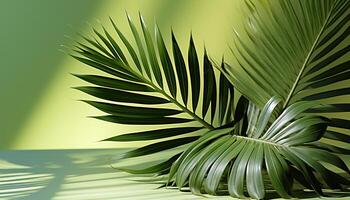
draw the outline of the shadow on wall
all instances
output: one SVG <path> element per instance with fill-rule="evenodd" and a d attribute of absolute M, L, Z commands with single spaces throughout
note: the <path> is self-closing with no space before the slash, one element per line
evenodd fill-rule
<path fill-rule="evenodd" d="M 32 0 L 28 1 L 10 0 L 1 1 L 0 12 L 0 19 L 1 29 L 0 33 L 1 43 L 0 53 L 1 57 L 0 64 L 0 89 L 2 92 L 0 109 L 2 113 L 0 117 L 0 125 L 1 135 L 0 148 L 4 149 L 10 147 L 17 135 L 17 133 L 26 118 L 30 114 L 33 107 L 58 69 L 61 60 L 65 55 L 59 51 L 60 44 L 64 44 L 67 39 L 64 35 L 73 35 L 80 31 L 81 27 L 86 26 L 86 22 L 93 16 L 100 3 L 99 1 L 87 0 L 80 0 L 72 1 L 68 0 L 52 1 Z"/>
<path fill-rule="evenodd" d="M 116 170 L 110 167 L 111 158 L 121 153 L 126 150 L 116 150 L 110 149 L 108 150 L 58 150 L 36 151 L 4 151 L 0 152 L 0 199 L 32 200 L 45 199 L 68 199 L 73 200 L 86 199 L 143 199 L 190 199 L 203 199 L 203 197 L 193 195 L 185 189 L 181 193 L 176 189 L 156 189 L 161 185 L 135 181 L 140 178 Z M 317 197 L 314 192 L 298 190 L 295 194 L 298 198 L 312 198 Z M 341 192 L 333 193 L 325 191 L 325 195 L 335 195 L 338 197 L 349 196 L 350 192 Z M 227 191 L 221 191 L 220 196 L 218 197 L 209 196 L 208 198 L 222 199 L 227 199 Z M 266 195 L 268 199 L 279 198 L 275 192 L 270 192 Z"/>

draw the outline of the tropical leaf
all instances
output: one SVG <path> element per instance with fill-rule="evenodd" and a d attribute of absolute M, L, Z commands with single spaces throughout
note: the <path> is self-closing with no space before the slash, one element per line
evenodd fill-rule
<path fill-rule="evenodd" d="M 340 102 L 338 97 L 350 95 L 349 80 L 350 69 L 349 64 L 350 60 L 349 53 L 350 47 L 349 38 L 350 2 L 345 0 L 329 0 L 289 1 L 278 0 L 274 1 L 246 1 L 245 7 L 247 19 L 243 31 L 234 30 L 234 45 L 232 52 L 236 59 L 232 64 L 223 66 L 223 70 L 229 79 L 239 91 L 260 108 L 273 96 L 280 96 L 283 103 L 277 110 L 279 113 L 295 102 L 304 101 L 316 101 L 329 104 L 317 109 L 313 109 L 312 112 L 332 119 L 328 129 L 341 128 L 338 134 L 345 134 L 341 137 L 348 137 L 347 132 L 349 120 L 344 119 L 344 114 L 334 114 L 341 112 L 349 112 L 349 102 Z"/>
<path fill-rule="evenodd" d="M 137 166 L 121 169 L 131 173 L 149 173 L 168 176 L 168 183 L 181 189 L 188 186 L 194 194 L 206 193 L 216 195 L 224 189 L 232 196 L 240 198 L 251 197 L 261 200 L 271 188 L 284 198 L 293 197 L 293 189 L 296 183 L 323 195 L 323 188 L 341 189 L 350 185 L 350 181 L 342 173 L 349 173 L 349 169 L 337 154 L 350 154 L 350 149 L 336 146 L 337 143 L 350 141 L 350 136 L 345 132 L 350 129 L 349 120 L 337 114 L 350 111 L 349 103 L 335 101 L 331 98 L 350 94 L 350 88 L 338 85 L 349 80 L 349 28 L 347 27 L 349 20 L 350 3 L 344 0 L 276 1 L 254 1 L 245 0 L 245 9 L 248 21 L 242 31 L 234 30 L 235 46 L 231 50 L 235 58 L 232 65 L 222 62 L 220 68 L 222 73 L 216 73 L 205 48 L 203 58 L 198 56 L 193 37 L 190 38 L 186 63 L 173 31 L 171 36 L 172 50 L 168 49 L 159 29 L 156 25 L 154 37 L 141 15 L 139 30 L 128 15 L 128 21 L 134 41 L 124 36 L 115 23 L 111 20 L 118 39 L 103 28 L 103 34 L 94 29 L 95 39 L 84 38 L 87 44 L 78 43 L 75 50 L 74 58 L 106 74 L 105 76 L 95 75 L 74 75 L 94 85 L 76 88 L 101 100 L 85 102 L 108 114 L 96 118 L 115 123 L 138 125 L 152 125 L 152 130 L 145 130 L 134 133 L 124 133 L 105 140 L 111 141 L 152 141 L 148 145 L 127 152 L 121 157 L 132 158 L 167 151 L 171 149 L 180 149 L 166 160 L 151 166 Z M 235 86 L 243 95 L 235 102 Z"/>
<path fill-rule="evenodd" d="M 301 101 L 288 106 L 276 119 L 273 114 L 278 108 L 277 106 L 282 100 L 274 97 L 269 100 L 265 106 L 258 114 L 251 112 L 246 119 L 242 118 L 234 127 L 235 130 L 245 120 L 249 121 L 249 128 L 245 129 L 246 134 L 236 134 L 233 128 L 212 130 L 192 144 L 180 156 L 172 167 L 169 176 L 169 181 L 173 180 L 180 189 L 187 184 L 193 193 L 198 194 L 205 192 L 211 194 L 217 194 L 219 185 L 225 179 L 227 183 L 227 188 L 231 196 L 239 198 L 246 198 L 246 195 L 258 199 L 264 198 L 267 186 L 264 179 L 268 178 L 273 187 L 280 196 L 286 198 L 292 197 L 292 189 L 294 180 L 312 189 L 320 195 L 323 195 L 322 190 L 324 182 L 330 189 L 339 189 L 350 184 L 349 180 L 330 170 L 326 166 L 330 164 L 346 173 L 350 172 L 345 163 L 331 150 L 324 150 L 313 144 L 323 136 L 329 122 L 326 118 L 314 116 L 302 116 L 303 112 L 318 105 L 312 102 Z M 252 103 L 249 109 L 255 109 Z M 267 123 L 273 118 L 273 123 Z"/>
<path fill-rule="evenodd" d="M 202 59 L 198 56 L 192 36 L 189 43 L 188 56 L 188 65 L 186 65 L 181 51 L 173 32 L 172 35 L 172 57 L 160 31 L 156 26 L 154 37 L 140 14 L 139 18 L 142 32 L 139 32 L 137 27 L 128 15 L 128 22 L 137 47 L 133 47 L 131 40 L 124 36 L 111 18 L 111 22 L 119 39 L 103 27 L 103 34 L 94 28 L 95 39 L 84 38 L 86 44 L 78 43 L 73 57 L 89 66 L 101 71 L 107 75 L 74 75 L 79 78 L 95 86 L 75 87 L 79 90 L 98 98 L 103 101 L 84 101 L 109 115 L 95 117 L 95 118 L 114 123 L 137 125 L 154 125 L 152 130 L 138 132 L 119 135 L 105 140 L 122 142 L 129 141 L 135 141 L 156 140 L 153 144 L 129 152 L 126 157 L 136 157 L 178 147 L 192 142 L 196 137 L 192 135 L 202 129 L 202 133 L 223 125 L 231 123 L 233 119 L 232 104 L 234 92 L 226 77 L 220 75 L 221 85 L 230 89 L 218 89 L 215 83 L 217 78 L 206 51 Z M 217 109 L 217 101 L 225 105 Z M 204 75 L 204 79 L 210 81 L 201 81 L 201 71 Z M 199 59 L 203 60 L 203 67 L 199 63 Z M 210 107 L 211 115 L 207 116 Z M 156 141 L 160 138 L 165 141 Z M 168 104 L 173 104 L 170 109 Z M 200 96 L 201 90 L 204 95 Z M 179 136 L 183 138 L 172 138 Z M 191 104 L 188 99 L 192 99 Z"/>

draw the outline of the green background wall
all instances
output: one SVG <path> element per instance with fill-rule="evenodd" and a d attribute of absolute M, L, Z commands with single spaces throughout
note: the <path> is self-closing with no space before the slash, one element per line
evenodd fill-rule
<path fill-rule="evenodd" d="M 0 23 L 1 27 L 0 36 L 0 88 L 1 92 L 0 117 L 0 149 L 56 149 L 118 147 L 135 146 L 141 143 L 124 144 L 120 143 L 98 142 L 103 139 L 124 132 L 130 132 L 140 129 L 129 126 L 112 124 L 85 117 L 91 115 L 97 115 L 101 113 L 87 105 L 77 101 L 79 99 L 89 99 L 90 97 L 70 88 L 85 83 L 73 77 L 69 73 L 88 73 L 90 69 L 61 51 L 69 51 L 73 44 L 73 40 L 79 40 L 78 32 L 87 35 L 92 35 L 91 26 L 100 28 L 100 22 L 112 30 L 107 17 L 112 17 L 127 35 L 131 34 L 127 26 L 125 11 L 127 11 L 136 22 L 139 10 L 144 16 L 149 26 L 156 20 L 160 27 L 167 42 L 169 43 L 170 26 L 174 29 L 184 53 L 187 49 L 189 35 L 192 30 L 199 52 L 205 45 L 213 59 L 220 60 L 223 53 L 228 51 L 228 47 L 231 42 L 232 28 L 236 24 L 238 29 L 241 22 L 240 4 L 244 1 L 220 0 L 120 0 L 111 1 L 103 0 L 55 0 L 32 0 L 28 1 L 12 0 L 1 0 L 0 5 Z"/>
<path fill-rule="evenodd" d="M 205 0 L 165 0 L 131 1 L 127 0 L 105 1 L 79 0 L 75 1 L 65 0 L 56 1 L 38 0 L 23 1 L 15 0 L 3 0 L 0 4 L 0 21 L 1 27 L 0 36 L 1 40 L 0 55 L 0 87 L 1 91 L 0 118 L 0 149 L 46 149 L 75 148 L 122 147 L 126 145 L 139 145 L 138 143 L 128 144 L 111 143 L 98 141 L 119 133 L 135 131 L 135 127 L 105 123 L 85 116 L 100 114 L 96 110 L 76 100 L 91 98 L 70 88 L 84 83 L 69 74 L 89 72 L 89 68 L 74 60 L 59 49 L 66 51 L 73 45 L 73 40 L 79 39 L 78 33 L 91 36 L 91 26 L 100 28 L 100 22 L 110 28 L 108 17 L 112 17 L 126 34 L 130 35 L 126 22 L 125 11 L 127 11 L 136 22 L 139 11 L 143 14 L 150 26 L 156 20 L 160 27 L 166 40 L 169 42 L 170 27 L 172 26 L 184 51 L 187 51 L 188 40 L 191 30 L 194 36 L 197 47 L 201 51 L 205 45 L 213 58 L 220 59 L 224 51 L 228 49 L 228 42 L 232 33 L 232 26 L 239 17 L 238 1 L 224 0 L 217 1 Z"/>

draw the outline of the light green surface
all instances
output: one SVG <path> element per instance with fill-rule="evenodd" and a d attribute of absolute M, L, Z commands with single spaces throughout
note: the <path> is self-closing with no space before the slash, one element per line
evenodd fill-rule
<path fill-rule="evenodd" d="M 205 195 L 206 198 L 199 196 L 195 196 L 188 192 L 182 192 L 172 189 L 157 189 L 159 184 L 150 184 L 139 182 L 145 179 L 118 171 L 110 166 L 112 159 L 116 157 L 125 150 L 120 150 L 112 149 L 106 150 L 103 149 L 99 150 L 48 150 L 26 151 L 0 151 L 0 199 L 47 200 L 53 199 L 78 200 L 100 199 L 107 200 L 141 200 L 172 199 L 176 200 L 199 199 L 234 199 L 226 196 L 216 197 Z M 298 196 L 302 196 L 303 198 L 314 199 L 314 194 L 310 192 L 298 192 Z M 341 199 L 349 199 L 349 193 L 347 197 Z M 327 199 L 336 199 L 334 197 Z"/>

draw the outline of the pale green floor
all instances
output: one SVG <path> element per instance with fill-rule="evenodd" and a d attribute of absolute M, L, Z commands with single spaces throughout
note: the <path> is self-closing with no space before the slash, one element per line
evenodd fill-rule
<path fill-rule="evenodd" d="M 90 200 L 94 199 L 103 200 L 125 200 L 123 199 L 134 200 L 181 199 L 233 199 L 225 196 L 215 197 L 206 196 L 206 197 L 195 196 L 187 192 L 180 192 L 176 190 L 166 189 L 156 189 L 159 185 L 138 182 L 139 178 L 113 169 L 110 165 L 110 159 L 124 150 L 113 150 L 60 150 L 38 151 L 0 151 L 0 199 L 50 200 L 48 199 Z M 303 193 L 301 196 L 307 195 L 309 199 L 313 199 L 313 194 Z M 342 198 L 350 200 L 350 196 Z"/>

